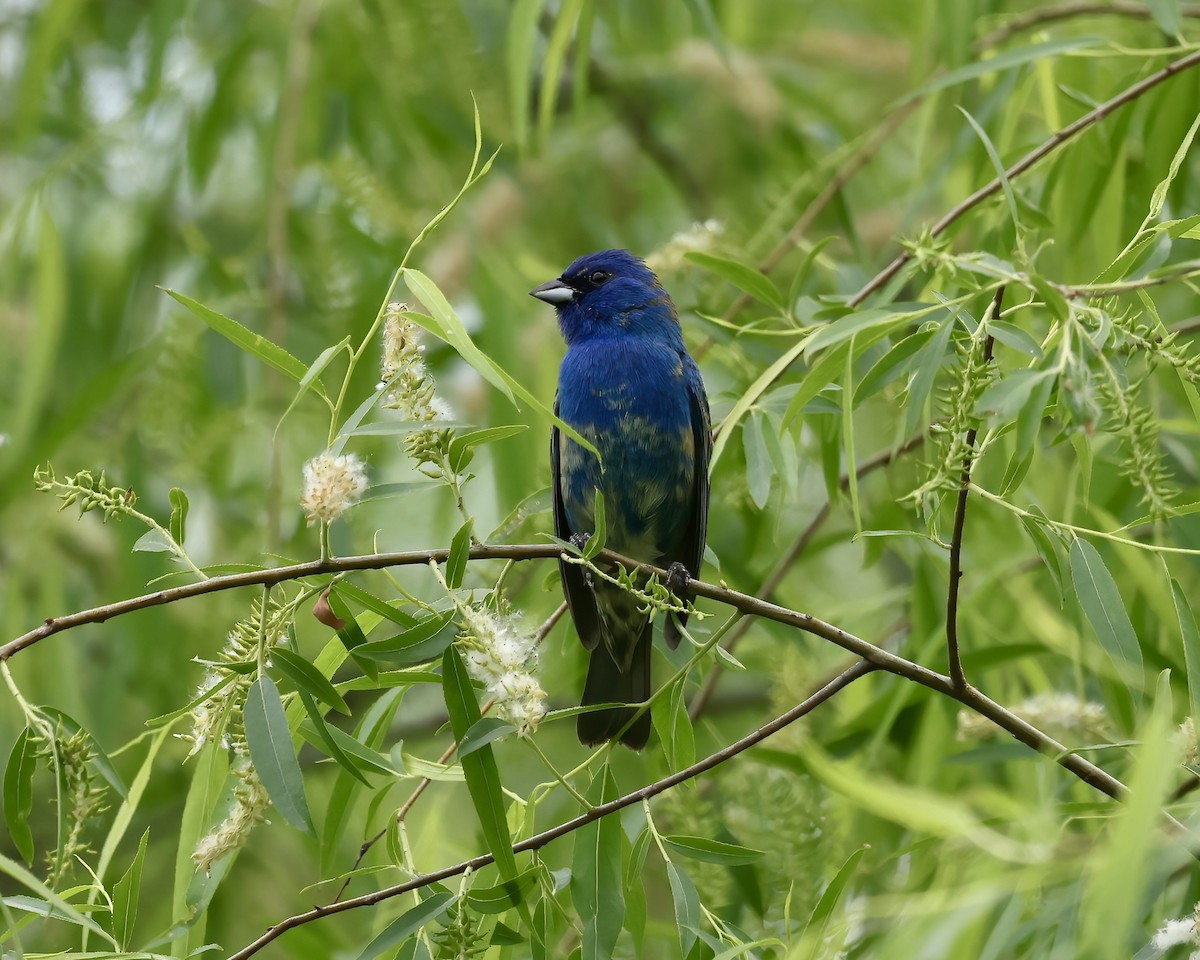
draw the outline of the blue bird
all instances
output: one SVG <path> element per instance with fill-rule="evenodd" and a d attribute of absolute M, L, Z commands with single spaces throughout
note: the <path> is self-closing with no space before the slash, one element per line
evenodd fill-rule
<path fill-rule="evenodd" d="M 705 546 L 709 489 L 707 470 L 711 449 L 709 409 L 700 370 L 686 349 L 673 301 L 644 262 L 625 250 L 606 250 L 578 258 L 562 275 L 535 288 L 530 295 L 554 305 L 567 350 L 560 368 L 555 414 L 598 449 L 602 462 L 556 427 L 551 434 L 551 455 L 555 532 L 558 537 L 582 544 L 594 530 L 595 491 L 602 493 L 606 520 L 605 546 L 635 559 L 668 568 L 672 585 L 688 574 L 698 576 Z M 591 653 L 582 704 L 641 703 L 650 697 L 652 617 L 639 611 L 639 602 L 626 591 L 591 576 L 582 567 L 559 561 L 564 592 L 582 644 Z M 652 725 L 649 710 L 630 724 L 636 709 L 622 706 L 579 714 L 578 738 L 587 746 L 617 738 L 635 750 L 646 746 Z M 663 629 L 666 641 L 673 649 L 681 638 L 670 616 Z"/>

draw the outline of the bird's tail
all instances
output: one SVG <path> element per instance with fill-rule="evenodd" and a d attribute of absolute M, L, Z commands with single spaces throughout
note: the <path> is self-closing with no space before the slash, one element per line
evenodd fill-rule
<path fill-rule="evenodd" d="M 582 706 L 613 702 L 640 703 L 649 698 L 651 691 L 651 650 L 653 621 L 647 620 L 639 635 L 627 669 L 623 670 L 613 658 L 607 643 L 601 642 L 592 650 L 582 698 Z M 581 714 L 577 717 L 577 733 L 581 742 L 589 746 L 615 739 L 636 711 L 633 707 L 615 707 Z M 648 743 L 651 727 L 651 715 L 647 710 L 620 735 L 620 742 L 635 750 L 640 750 Z"/>

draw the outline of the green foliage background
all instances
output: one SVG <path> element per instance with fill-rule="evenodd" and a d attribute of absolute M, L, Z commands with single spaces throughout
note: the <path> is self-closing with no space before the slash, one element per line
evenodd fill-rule
<path fill-rule="evenodd" d="M 298 509 L 302 463 L 325 448 L 329 411 L 310 393 L 285 417 L 297 385 L 216 334 L 161 288 L 177 290 L 283 346 L 306 366 L 330 345 L 366 334 L 408 245 L 460 188 L 474 150 L 473 96 L 493 166 L 408 263 L 434 278 L 487 356 L 548 403 L 562 349 L 551 311 L 525 294 L 583 252 L 615 245 L 653 256 L 702 364 L 716 422 L 736 411 L 714 471 L 708 579 L 754 594 L 830 499 L 830 515 L 787 566 L 771 596 L 943 672 L 950 531 L 966 427 L 978 422 L 983 451 L 967 516 L 959 629 L 967 677 L 1010 709 L 1052 691 L 1103 707 L 1043 728 L 1133 787 L 1132 802 L 1119 805 L 1008 737 L 958 739 L 958 705 L 900 677 L 877 672 L 760 747 L 653 802 L 659 833 L 712 838 L 767 852 L 748 867 L 659 854 L 638 805 L 581 837 L 624 861 L 625 931 L 609 930 L 618 956 L 714 956 L 741 939 L 760 957 L 1158 957 L 1151 934 L 1200 900 L 1195 863 L 1156 812 L 1196 822 L 1178 727 L 1200 702 L 1193 613 L 1200 584 L 1196 283 L 1200 164 L 1191 143 L 1200 109 L 1200 71 L 1184 71 L 1082 133 L 935 239 L 927 227 L 1008 164 L 1096 105 L 1190 51 L 1200 34 L 1192 7 L 1168 0 L 1022 23 L 1050 5 L 959 0 L 804 2 L 380 2 L 154 3 L 9 2 L 0 5 L 0 639 L 7 641 L 52 616 L 134 595 L 173 568 L 166 553 L 129 550 L 144 530 L 131 518 L 78 517 L 31 488 L 35 467 L 104 472 L 165 526 L 173 487 L 187 491 L 187 551 L 201 566 L 317 557 L 318 539 Z M 10 661 L 25 700 L 61 710 L 87 728 L 128 784 L 147 754 L 146 721 L 186 705 L 230 630 L 261 592 L 238 590 L 166 606 L 54 636 Z M 340 838 L 321 829 L 339 771 L 307 746 L 299 755 L 318 836 L 305 838 L 276 813 L 214 877 L 204 919 L 160 949 L 180 955 L 209 942 L 231 953 L 275 921 L 333 896 L 340 876 L 418 782 L 373 779 Z M 758 621 L 736 649 L 747 670 L 725 676 L 695 727 L 640 755 L 615 750 L 605 776 L 572 781 L 593 802 L 653 781 L 759 727 L 851 661 L 836 646 Z M 548 485 L 545 413 L 492 390 L 447 346 L 430 337 L 425 354 L 443 395 L 464 422 L 532 428 L 479 450 L 465 498 L 482 536 Z M 180 839 L 185 797 L 205 769 L 166 739 L 104 881 L 111 891 L 149 828 L 135 945 L 171 928 L 193 875 Z M 446 547 L 462 522 L 446 489 L 364 502 L 330 530 L 335 554 Z M 434 781 L 406 820 L 412 866 L 429 871 L 488 849 L 465 785 Z M 415 901 L 407 897 L 300 927 L 269 950 L 351 957 Z M 440 687 L 419 683 L 405 693 L 381 749 L 434 761 L 452 740 Z M 539 674 L 554 708 L 576 703 L 584 657 L 565 622 L 544 643 Z M 492 745 L 505 788 L 522 799 L 553 777 L 539 755 L 512 737 Z M 508 573 L 506 594 L 534 626 L 561 600 L 544 561 Z M 395 436 L 353 439 L 374 484 L 419 480 Z M 77 926 L 33 918 L 13 904 L 25 951 L 81 948 Z M 56 845 L 55 779 L 34 776 L 35 875 Z M 521 837 L 579 814 L 579 803 L 561 788 L 509 825 Z M 545 723 L 535 742 L 560 772 L 586 758 L 569 721 Z M 350 894 L 402 880 L 396 835 L 375 847 Z M 580 949 L 569 886 L 547 911 L 551 957 Z M 854 312 L 844 305 L 904 243 L 916 264 Z M 842 489 L 838 476 L 922 433 L 927 441 Z M 15 696 L 0 701 L 0 746 L 6 755 L 26 723 Z M 296 647 L 312 660 L 332 634 L 302 610 Z M 566 837 L 542 851 L 550 870 L 579 869 L 582 848 Z M 347 382 L 348 410 L 375 389 L 374 352 Z M 442 594 L 429 571 L 405 567 L 394 580 L 428 600 Z M 536 542 L 551 520 L 537 512 L 493 541 Z M 744 300 L 724 260 L 768 269 Z M 483 597 L 503 564 L 473 564 L 465 582 Z M 113 796 L 86 834 L 100 852 L 119 802 Z M 719 261 L 685 260 L 677 234 L 690 230 Z M 387 600 L 401 596 L 386 573 L 353 578 Z M 979 329 L 999 285 L 1006 284 L 1003 325 Z M 760 375 L 793 347 L 797 361 L 763 391 Z M 356 724 L 379 696 L 362 690 L 348 699 Z M 29 895 L 15 871 L 3 870 L 5 896 Z M 987 332 L 997 337 L 992 375 L 980 357 Z M 708 659 L 685 689 L 691 700 L 714 666 Z M 530 956 L 524 944 L 491 947 L 491 956 Z M 511 909 L 503 923 L 522 931 L 531 919 Z M 57 890 L 88 881 L 78 864 Z M 344 359 L 322 375 L 336 391 Z"/>

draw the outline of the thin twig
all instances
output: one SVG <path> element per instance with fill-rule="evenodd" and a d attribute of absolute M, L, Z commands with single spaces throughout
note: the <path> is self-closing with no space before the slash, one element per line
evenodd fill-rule
<path fill-rule="evenodd" d="M 387 832 L 386 826 L 376 834 L 363 842 L 357 856 L 337 894 L 333 899 L 333 903 L 340 901 L 351 882 L 354 874 L 369 851 Z M 421 779 L 410 795 L 397 811 L 395 817 L 396 823 L 403 823 L 416 802 L 432 782 L 430 778 L 426 777 Z M 533 647 L 537 648 L 565 613 L 568 607 L 565 600 L 543 623 L 535 634 Z M 455 739 L 437 760 L 437 764 L 447 764 L 457 749 L 458 744 Z M 481 715 L 487 715 L 495 702 L 494 698 L 487 701 L 481 708 Z"/>
<path fill-rule="evenodd" d="M 731 759 L 805 715 L 857 680 L 876 669 L 870 663 L 860 660 L 803 702 L 752 733 L 686 768 L 624 796 L 592 808 L 581 815 L 513 845 L 513 853 L 537 850 L 551 842 L 603 817 L 662 793 Z M 470 871 L 476 871 L 494 862 L 494 856 L 489 853 L 366 895 L 310 910 L 277 923 L 255 941 L 231 956 L 228 960 L 246 960 L 288 930 L 332 914 L 371 905 Z"/>
<path fill-rule="evenodd" d="M 967 683 L 961 660 L 957 623 L 960 582 L 962 577 L 961 552 L 965 526 L 965 520 L 977 432 L 977 425 L 973 424 L 966 433 L 965 442 L 966 449 L 963 455 L 961 482 L 957 497 L 949 556 L 950 569 L 947 602 L 946 636 L 950 678 L 957 689 L 964 689 Z M 996 292 L 992 301 L 991 320 L 996 323 L 1000 319 L 1005 288 L 1001 286 Z M 992 361 L 994 338 L 988 333 L 984 344 L 983 363 L 985 367 Z"/>
<path fill-rule="evenodd" d="M 793 565 L 831 514 L 831 503 L 826 501 L 777 562 L 765 579 L 755 595 L 762 599 L 771 599 Z M 923 434 L 912 438 L 896 449 L 883 451 L 861 462 L 856 469 L 856 477 L 860 479 L 878 469 L 888 466 L 896 459 L 920 447 L 925 439 Z M 707 707 L 724 672 L 721 662 L 717 659 L 704 685 L 689 706 L 689 717 L 694 722 Z M 731 629 L 722 647 L 730 653 L 753 624 L 753 620 L 743 619 Z M 848 489 L 850 478 L 847 472 L 839 478 L 839 489 Z"/>
<path fill-rule="evenodd" d="M 1063 144 L 1121 107 L 1137 99 L 1170 78 L 1200 64 L 1200 51 L 1194 51 L 1128 88 L 1057 132 L 1005 171 L 1003 179 L 999 176 L 966 198 L 949 211 L 930 228 L 929 235 L 936 238 L 963 216 L 991 196 L 1001 191 L 1005 181 L 1011 181 L 1028 170 Z M 911 250 L 904 250 L 849 300 L 849 306 L 857 307 L 894 277 L 915 256 Z"/>
<path fill-rule="evenodd" d="M 1091 16 L 1119 16 L 1130 18 L 1148 20 L 1154 16 L 1149 6 L 1144 3 L 1127 0 L 1107 0 L 1107 2 L 1072 2 L 1053 7 L 1033 10 L 1013 18 L 994 30 L 980 37 L 973 46 L 977 53 L 1002 44 L 1015 34 L 1038 28 L 1047 24 L 1063 20 Z M 1200 17 L 1200 4 L 1179 4 L 1179 14 L 1184 17 L 1193 18 Z"/>

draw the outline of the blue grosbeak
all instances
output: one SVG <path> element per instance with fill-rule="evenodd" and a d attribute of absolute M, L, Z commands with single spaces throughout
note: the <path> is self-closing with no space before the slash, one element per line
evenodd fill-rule
<path fill-rule="evenodd" d="M 536 287 L 530 294 L 555 306 L 567 350 L 560 371 L 555 413 L 600 451 L 603 469 L 595 456 L 555 427 L 551 440 L 555 534 L 579 544 L 595 531 L 595 491 L 602 493 L 606 519 L 605 546 L 630 557 L 671 569 L 672 581 L 687 573 L 698 576 L 704 552 L 709 489 L 707 468 L 711 452 L 709 409 L 700 371 L 684 345 L 680 324 L 670 297 L 644 262 L 625 250 L 606 250 L 578 258 L 560 277 Z M 583 705 L 644 702 L 650 695 L 652 620 L 632 594 L 591 576 L 580 566 L 560 562 L 564 592 L 581 641 L 591 655 L 582 700 Z M 647 743 L 652 723 L 648 710 L 630 724 L 635 708 L 615 707 L 580 714 L 576 725 L 581 742 L 591 745 L 616 738 L 636 750 Z M 663 636 L 672 648 L 680 642 L 676 623 L 668 616 Z"/>

